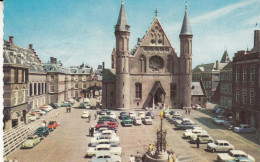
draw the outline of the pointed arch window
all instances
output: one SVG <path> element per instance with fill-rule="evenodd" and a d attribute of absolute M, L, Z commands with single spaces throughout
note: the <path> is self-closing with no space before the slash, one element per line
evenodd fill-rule
<path fill-rule="evenodd" d="M 135 88 L 136 95 L 136 98 L 141 99 L 142 99 L 142 83 L 136 83 L 135 86 L 136 90 Z"/>
<path fill-rule="evenodd" d="M 184 45 L 184 53 L 189 53 L 189 42 L 186 38 Z"/>
<path fill-rule="evenodd" d="M 146 71 L 146 59 L 144 55 L 141 55 L 139 62 L 140 60 L 140 72 L 141 72 L 145 73 Z"/>

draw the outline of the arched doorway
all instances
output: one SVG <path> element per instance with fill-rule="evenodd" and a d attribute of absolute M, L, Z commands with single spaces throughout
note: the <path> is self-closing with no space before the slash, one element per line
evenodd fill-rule
<path fill-rule="evenodd" d="M 246 116 L 244 111 L 241 111 L 240 114 L 240 122 L 244 124 L 247 123 L 246 120 Z"/>
<path fill-rule="evenodd" d="M 166 94 L 160 82 L 161 81 L 156 81 L 154 84 L 154 85 L 150 93 L 151 95 L 151 101 L 149 102 L 149 106 L 152 105 L 151 107 L 160 107 L 160 108 L 164 107 L 165 97 Z"/>
<path fill-rule="evenodd" d="M 18 122 L 20 114 L 18 112 L 14 112 L 11 116 L 12 124 L 12 128 L 18 125 Z"/>
<path fill-rule="evenodd" d="M 160 88 L 158 88 L 155 93 L 154 96 L 154 103 L 157 105 L 159 105 L 164 103 L 164 94 L 162 89 Z"/>
<path fill-rule="evenodd" d="M 101 94 L 100 90 L 101 92 L 101 87 L 96 86 L 93 86 L 89 87 L 86 91 L 86 97 L 89 98 L 95 98 L 100 96 Z"/>

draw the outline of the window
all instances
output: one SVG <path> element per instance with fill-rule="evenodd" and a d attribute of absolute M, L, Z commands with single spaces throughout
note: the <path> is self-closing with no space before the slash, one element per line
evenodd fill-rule
<path fill-rule="evenodd" d="M 74 76 L 74 81 L 77 81 L 78 80 L 78 76 L 76 76 L 78 75 Z"/>
<path fill-rule="evenodd" d="M 40 84 L 43 86 L 41 88 L 42 90 L 41 89 L 42 93 L 46 93 L 44 91 L 44 83 Z"/>
<path fill-rule="evenodd" d="M 83 81 L 86 81 L 86 75 L 83 75 L 82 78 Z"/>
<path fill-rule="evenodd" d="M 85 90 L 86 86 L 86 83 L 82 83 L 82 86 Z"/>
<path fill-rule="evenodd" d="M 18 90 L 17 88 L 14 92 L 14 105 L 17 105 L 18 103 Z"/>
<path fill-rule="evenodd" d="M 239 69 L 236 69 L 236 81 L 239 81 L 240 77 L 240 74 Z"/>
<path fill-rule="evenodd" d="M 140 98 L 141 100 L 142 96 L 142 84 L 140 83 L 136 83 L 135 87 L 136 85 L 136 98 Z"/>
<path fill-rule="evenodd" d="M 74 88 L 77 89 L 78 89 L 78 83 L 75 83 L 75 84 Z"/>
<path fill-rule="evenodd" d="M 34 95 L 37 95 L 37 83 L 34 83 Z"/>
<path fill-rule="evenodd" d="M 185 40 L 184 53 L 189 53 L 189 44 L 188 40 Z"/>
<path fill-rule="evenodd" d="M 38 95 L 42 94 L 41 91 L 41 83 L 38 83 Z"/>
<path fill-rule="evenodd" d="M 54 75 L 51 75 L 50 77 L 50 81 L 54 81 Z"/>
<path fill-rule="evenodd" d="M 18 69 L 15 69 L 14 80 L 15 83 L 18 83 Z"/>
<path fill-rule="evenodd" d="M 22 93 L 22 102 L 25 103 L 26 101 L 26 92 L 25 88 L 23 88 Z"/>
<path fill-rule="evenodd" d="M 243 92 L 243 104 L 246 104 L 247 102 L 247 91 L 245 89 Z"/>
<path fill-rule="evenodd" d="M 30 96 L 34 95 L 33 92 L 33 83 L 30 83 Z"/>
<path fill-rule="evenodd" d="M 243 69 L 243 82 L 246 82 L 247 80 L 247 69 Z"/>
<path fill-rule="evenodd" d="M 51 85 L 50 86 L 50 92 L 54 92 L 54 84 L 53 84 Z"/>
<path fill-rule="evenodd" d="M 254 90 L 250 90 L 250 105 L 254 105 L 255 103 L 255 91 Z"/>
<path fill-rule="evenodd" d="M 226 109 L 228 106 L 228 101 L 227 97 L 224 98 L 224 103 Z"/>
<path fill-rule="evenodd" d="M 236 102 L 239 102 L 239 90 L 237 90 L 236 93 Z"/>
<path fill-rule="evenodd" d="M 232 84 L 229 84 L 228 87 L 228 93 L 231 94 L 232 94 Z"/>
<path fill-rule="evenodd" d="M 250 81 L 253 82 L 255 81 L 255 68 L 252 67 L 250 70 Z"/>
<path fill-rule="evenodd" d="M 176 94 L 177 90 L 176 92 L 177 87 L 175 83 L 171 83 L 170 86 L 170 96 L 171 98 L 175 98 L 176 96 Z"/>

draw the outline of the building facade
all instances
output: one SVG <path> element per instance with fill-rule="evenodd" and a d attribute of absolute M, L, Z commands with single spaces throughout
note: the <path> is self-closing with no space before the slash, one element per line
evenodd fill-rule
<path fill-rule="evenodd" d="M 233 85 L 232 92 L 232 106 L 233 118 L 237 124 L 241 123 L 245 123 L 250 125 L 253 127 L 260 129 L 260 100 L 259 102 L 260 94 L 260 30 L 254 30 L 254 45 L 253 49 L 248 52 L 244 51 L 238 51 L 233 58 L 233 62 L 232 71 L 233 71 L 232 78 Z"/>
<path fill-rule="evenodd" d="M 196 105 L 198 105 L 202 107 L 202 108 L 206 108 L 206 104 L 207 100 L 205 93 L 205 92 L 202 81 L 198 82 L 192 82 L 191 91 L 192 98 L 191 99 L 192 103 L 192 107 L 196 107 Z"/>
<path fill-rule="evenodd" d="M 217 61 L 214 63 L 204 64 L 196 66 L 192 71 L 192 81 L 195 82 L 202 80 L 203 84 L 205 88 L 205 92 L 208 100 L 209 101 L 213 102 L 218 103 L 219 99 L 219 95 L 218 92 L 215 96 L 215 92 L 217 91 L 217 89 L 220 79 L 220 70 L 224 68 L 230 61 L 229 55 L 228 54 L 226 50 L 225 50 L 223 55 L 221 61 Z"/>
<path fill-rule="evenodd" d="M 112 53 L 112 69 L 105 69 L 103 73 L 102 98 L 102 105 L 106 108 L 126 109 L 133 108 L 141 108 L 163 106 L 180 108 L 185 107 L 191 107 L 191 87 L 192 47 L 192 34 L 189 22 L 187 8 L 186 9 L 180 34 L 180 56 L 178 56 L 165 33 L 165 32 L 157 16 L 157 12 L 153 22 L 148 31 L 143 38 L 139 39 L 135 48 L 130 51 L 129 49 L 130 27 L 127 22 L 125 10 L 123 2 L 122 2 L 118 20 L 115 28 L 116 48 Z"/>
<path fill-rule="evenodd" d="M 4 106 L 3 110 L 4 118 L 3 120 L 4 124 L 4 130 L 8 130 L 12 128 L 21 124 L 21 122 L 27 123 L 28 101 L 28 77 L 29 65 L 27 61 L 28 59 L 28 54 L 29 50 L 19 47 L 14 44 L 14 37 L 10 36 L 9 38 L 9 42 L 4 40 L 3 53 L 3 71 L 4 75 L 3 82 L 4 86 L 3 87 L 4 93 L 3 97 L 4 101 Z"/>

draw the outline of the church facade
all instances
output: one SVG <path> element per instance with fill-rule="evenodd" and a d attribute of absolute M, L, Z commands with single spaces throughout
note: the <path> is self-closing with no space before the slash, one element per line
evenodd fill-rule
<path fill-rule="evenodd" d="M 123 2 L 122 2 L 118 20 L 115 27 L 116 47 L 112 53 L 112 69 L 104 69 L 103 73 L 102 90 L 102 108 L 121 109 L 129 109 L 152 107 L 157 107 L 155 106 L 178 108 L 191 107 L 191 96 L 192 64 L 192 34 L 188 18 L 187 5 L 179 38 L 180 38 L 180 55 L 179 57 L 170 42 L 157 16 L 157 13 L 150 28 L 143 38 L 139 39 L 134 49 L 130 51 L 129 49 L 130 27 L 127 22 L 127 19 Z"/>

